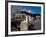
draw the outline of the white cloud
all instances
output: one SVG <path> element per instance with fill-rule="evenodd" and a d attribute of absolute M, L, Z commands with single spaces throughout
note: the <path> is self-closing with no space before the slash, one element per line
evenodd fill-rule
<path fill-rule="evenodd" d="M 33 11 L 29 10 L 26 12 L 33 13 L 31 12 Z"/>

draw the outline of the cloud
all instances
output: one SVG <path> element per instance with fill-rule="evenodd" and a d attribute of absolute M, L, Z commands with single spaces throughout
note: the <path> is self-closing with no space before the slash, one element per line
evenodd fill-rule
<path fill-rule="evenodd" d="M 32 11 L 31 10 L 27 10 L 27 12 L 32 13 Z"/>

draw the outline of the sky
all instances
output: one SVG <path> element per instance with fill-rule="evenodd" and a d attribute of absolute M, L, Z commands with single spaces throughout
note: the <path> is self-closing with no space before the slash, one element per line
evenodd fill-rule
<path fill-rule="evenodd" d="M 11 5 L 11 11 L 12 13 L 16 12 L 17 9 L 23 9 L 24 8 L 31 11 L 33 14 L 41 14 L 41 7 L 39 6 L 21 6 Z"/>

